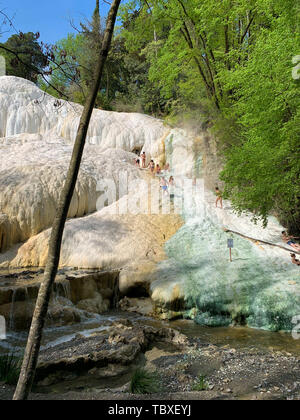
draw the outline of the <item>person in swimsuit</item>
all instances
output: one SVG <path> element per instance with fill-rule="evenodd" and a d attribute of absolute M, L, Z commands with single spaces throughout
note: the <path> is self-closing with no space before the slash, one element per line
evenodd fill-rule
<path fill-rule="evenodd" d="M 159 164 L 157 164 L 155 170 L 156 175 L 160 175 L 161 173 L 161 169 Z"/>
<path fill-rule="evenodd" d="M 215 189 L 216 197 L 217 195 L 216 204 L 216 209 L 218 206 L 218 202 L 220 202 L 221 209 L 223 209 L 223 204 L 222 193 L 217 186 Z"/>
<path fill-rule="evenodd" d="M 300 260 L 296 259 L 296 255 L 294 254 L 290 254 L 292 259 L 292 263 L 298 266 L 300 266 Z"/>
<path fill-rule="evenodd" d="M 142 163 L 142 168 L 144 168 L 145 170 L 146 166 L 146 154 L 144 151 L 141 155 Z"/>
<path fill-rule="evenodd" d="M 148 166 L 148 168 L 149 168 L 151 173 L 153 174 L 155 169 L 155 164 L 153 160 L 151 160 Z"/>
<path fill-rule="evenodd" d="M 140 167 L 140 160 L 141 159 L 137 158 L 135 160 L 135 165 L 138 167 Z"/>
<path fill-rule="evenodd" d="M 295 237 L 287 235 L 286 231 L 283 231 L 282 234 L 282 238 L 284 242 L 288 245 L 292 247 L 298 251 L 300 251 L 300 245 L 295 242 L 296 241 L 291 240 L 295 238 Z"/>
<path fill-rule="evenodd" d="M 162 176 L 160 184 L 162 189 L 164 193 L 168 193 L 168 184 L 165 178 L 163 177 Z"/>

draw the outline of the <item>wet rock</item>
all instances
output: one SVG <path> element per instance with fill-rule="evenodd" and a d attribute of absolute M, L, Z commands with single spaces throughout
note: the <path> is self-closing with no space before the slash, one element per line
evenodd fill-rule
<path fill-rule="evenodd" d="M 128 371 L 127 367 L 120 365 L 110 364 L 106 367 L 102 368 L 96 368 L 96 367 L 92 369 L 88 372 L 91 376 L 99 378 L 107 378 L 119 376 L 124 374 Z"/>
<path fill-rule="evenodd" d="M 159 342 L 165 342 L 177 347 L 181 347 L 188 343 L 187 338 L 177 331 L 166 328 L 159 329 L 148 326 L 133 326 L 131 322 L 127 320 L 120 320 L 113 323 L 112 327 L 108 332 L 104 331 L 98 332 L 87 338 L 78 335 L 70 342 L 59 345 L 41 352 L 37 372 L 37 378 L 40 381 L 58 371 L 73 372 L 77 373 L 87 371 L 92 375 L 101 375 L 109 372 L 112 376 L 121 370 L 121 366 L 127 366 L 134 362 L 141 353 L 146 351 L 152 343 Z M 117 366 L 116 371 L 111 366 Z"/>
<path fill-rule="evenodd" d="M 100 293 L 94 293 L 94 294 L 93 298 L 89 299 L 82 300 L 78 302 L 77 307 L 78 308 L 86 311 L 89 312 L 100 314 L 106 312 L 110 307 L 110 302 L 108 299 L 104 299 Z"/>
<path fill-rule="evenodd" d="M 125 311 L 127 311 L 137 313 L 145 316 L 149 316 L 153 315 L 154 310 L 153 307 L 153 303 L 151 299 L 149 298 L 132 298 L 124 297 L 119 303 L 119 308 Z"/>
<path fill-rule="evenodd" d="M 132 329 L 133 327 L 133 322 L 130 320 L 125 318 L 123 319 L 119 319 L 118 321 L 114 321 L 112 325 L 116 327 L 117 328 L 125 328 Z"/>
<path fill-rule="evenodd" d="M 126 337 L 120 335 L 116 333 L 112 333 L 109 337 L 108 339 L 108 343 L 114 345 L 121 344 L 125 344 L 127 341 Z"/>
<path fill-rule="evenodd" d="M 81 321 L 81 315 L 79 311 L 75 307 L 71 306 L 66 306 L 62 304 L 56 303 L 57 304 L 50 305 L 47 316 L 46 325 L 49 326 L 60 326 L 77 323 Z"/>

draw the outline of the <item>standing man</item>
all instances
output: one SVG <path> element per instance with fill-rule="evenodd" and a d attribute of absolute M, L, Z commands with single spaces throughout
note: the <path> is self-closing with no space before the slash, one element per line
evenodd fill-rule
<path fill-rule="evenodd" d="M 142 168 L 145 169 L 146 167 L 146 154 L 144 151 L 141 155 L 142 163 Z"/>

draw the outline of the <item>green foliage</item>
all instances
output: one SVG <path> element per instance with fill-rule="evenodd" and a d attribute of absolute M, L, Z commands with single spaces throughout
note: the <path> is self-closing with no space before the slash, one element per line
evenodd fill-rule
<path fill-rule="evenodd" d="M 50 82 L 51 86 L 42 79 L 39 79 L 39 87 L 43 90 L 55 97 L 61 97 L 61 93 L 66 95 L 76 102 L 83 103 L 85 98 L 86 88 L 84 80 L 81 83 L 80 70 L 80 64 L 86 52 L 85 49 L 84 35 L 80 34 L 75 35 L 70 33 L 66 38 L 59 41 L 55 44 L 53 51 L 53 59 L 50 64 L 51 72 Z M 80 100 L 75 99 L 76 94 Z"/>
<path fill-rule="evenodd" d="M 26 33 L 21 33 L 18 35 L 13 35 L 4 43 L 0 45 L 1 54 L 6 58 L 6 71 L 7 75 L 20 77 L 35 82 L 37 81 L 38 75 L 45 67 L 47 63 L 46 59 L 37 40 L 40 34 L 35 34 L 31 32 Z M 1 45 L 8 50 L 1 49 Z"/>
<path fill-rule="evenodd" d="M 21 359 L 15 356 L 14 353 L 10 353 L 5 355 L 0 355 L 0 381 L 2 381 L 10 385 L 16 385 L 19 377 L 21 366 Z"/>
<path fill-rule="evenodd" d="M 175 125 L 182 124 L 212 126 L 219 140 L 218 146 L 224 157 L 225 167 L 221 176 L 226 185 L 225 196 L 231 199 L 237 212 L 250 211 L 266 223 L 268 214 L 275 212 L 292 232 L 300 232 L 299 152 L 300 108 L 299 82 L 292 79 L 292 58 L 298 53 L 299 39 L 299 9 L 293 0 L 244 0 L 216 2 L 212 0 L 169 0 L 152 0 L 151 2 L 133 1 L 125 4 L 121 12 L 125 45 L 129 52 L 144 56 L 149 67 L 148 79 L 164 104 L 163 111 L 168 114 L 168 121 Z"/>
<path fill-rule="evenodd" d="M 199 392 L 204 391 L 208 389 L 208 385 L 206 381 L 206 376 L 204 375 L 200 375 L 197 379 L 192 389 L 194 391 Z"/>
<path fill-rule="evenodd" d="M 95 10 L 91 20 L 81 24 L 82 31 L 76 35 L 70 34 L 65 38 L 58 41 L 54 47 L 53 52 L 54 56 L 51 65 L 51 70 L 50 87 L 45 83 L 40 80 L 40 87 L 54 96 L 61 96 L 61 92 L 74 102 L 84 104 L 90 87 L 94 77 L 95 65 L 97 61 L 104 35 L 104 26 L 99 14 L 99 1 L 97 1 Z M 119 71 L 112 59 L 108 58 L 104 72 L 96 103 L 96 107 L 110 109 L 111 98 L 114 97 L 111 87 L 115 81 L 120 79 L 120 76 L 115 76 L 115 73 Z M 116 56 L 114 51 L 114 57 Z"/>
<path fill-rule="evenodd" d="M 295 53 L 295 46 L 299 39 L 289 26 L 287 19 L 277 19 L 274 29 L 267 31 L 262 31 L 249 60 L 245 66 L 237 68 L 226 75 L 228 86 L 235 90 L 234 96 L 235 100 L 234 106 L 226 111 L 234 113 L 240 128 L 240 140 L 225 151 L 226 165 L 220 177 L 226 182 L 225 196 L 230 197 L 237 211 L 249 210 L 266 222 L 267 216 L 274 209 L 290 229 L 296 232 L 300 229 L 300 153 L 299 149 L 300 127 L 300 100 L 299 81 L 295 81 L 292 77 L 292 58 Z"/>
<path fill-rule="evenodd" d="M 132 377 L 130 385 L 130 392 L 133 394 L 148 394 L 155 393 L 159 392 L 160 385 L 159 384 L 159 380 L 157 374 L 150 372 L 143 368 L 139 368 L 135 370 L 135 371 Z"/>

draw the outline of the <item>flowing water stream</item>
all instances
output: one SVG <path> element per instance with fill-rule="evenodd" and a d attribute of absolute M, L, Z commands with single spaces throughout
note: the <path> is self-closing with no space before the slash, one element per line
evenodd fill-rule
<path fill-rule="evenodd" d="M 42 349 L 46 349 L 60 344 L 69 342 L 78 334 L 87 337 L 98 331 L 109 330 L 113 322 L 119 319 L 129 318 L 135 323 L 159 327 L 168 327 L 176 329 L 191 338 L 199 338 L 203 343 L 212 344 L 219 346 L 228 346 L 239 349 L 252 347 L 259 350 L 264 350 L 283 351 L 294 354 L 300 354 L 300 340 L 293 339 L 292 335 L 288 333 L 278 333 L 253 329 L 246 327 L 206 327 L 195 324 L 193 321 L 185 320 L 169 321 L 161 321 L 127 312 L 117 311 L 112 311 L 102 315 L 95 315 L 91 318 L 77 324 L 58 327 L 51 327 L 45 328 L 42 344 Z M 20 332 L 8 331 L 7 340 L 0 341 L 0 354 L 6 353 L 12 351 L 21 354 L 26 344 L 27 332 Z"/>

